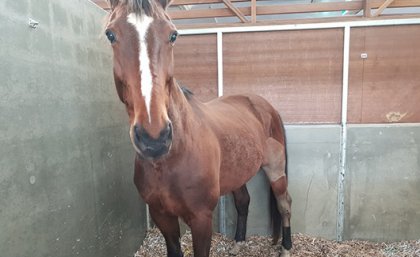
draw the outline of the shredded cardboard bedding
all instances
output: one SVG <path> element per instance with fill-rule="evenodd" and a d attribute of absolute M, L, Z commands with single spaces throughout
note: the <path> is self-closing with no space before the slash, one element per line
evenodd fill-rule
<path fill-rule="evenodd" d="M 407 241 L 391 243 L 378 243 L 366 241 L 354 240 L 341 242 L 300 234 L 294 234 L 292 238 L 293 242 L 293 246 L 291 253 L 291 257 L 369 257 L 373 256 L 377 257 L 420 257 L 420 240 Z M 261 236 L 250 236 L 243 245 L 236 257 L 278 257 L 280 250 L 280 244 L 274 245 L 271 244 L 271 237 Z M 157 228 L 149 230 L 145 239 L 134 257 L 162 257 L 166 256 L 166 248 L 164 239 Z M 229 252 L 234 244 L 233 240 L 218 233 L 214 233 L 212 239 L 211 253 L 210 256 L 215 257 L 233 257 Z M 193 257 L 192 239 L 191 234 L 188 230 L 181 238 L 181 245 L 185 257 Z"/>

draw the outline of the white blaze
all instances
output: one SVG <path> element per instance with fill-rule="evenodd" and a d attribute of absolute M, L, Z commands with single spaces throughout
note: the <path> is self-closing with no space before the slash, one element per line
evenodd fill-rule
<path fill-rule="evenodd" d="M 146 38 L 149 27 L 153 20 L 153 18 L 148 16 L 144 14 L 140 16 L 134 13 L 130 13 L 127 17 L 129 23 L 133 24 L 133 25 L 138 33 L 139 43 L 139 58 L 140 66 L 141 88 L 141 92 L 143 97 L 144 97 L 148 115 L 149 119 L 149 122 L 151 122 L 151 117 L 150 113 L 152 92 L 153 83 L 151 70 L 150 67 L 150 58 L 149 60 Z"/>

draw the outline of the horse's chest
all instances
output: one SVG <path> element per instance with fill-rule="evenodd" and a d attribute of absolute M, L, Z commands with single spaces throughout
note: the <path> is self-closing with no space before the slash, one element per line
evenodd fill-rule
<path fill-rule="evenodd" d="M 154 191 L 150 198 L 149 199 L 149 204 L 157 207 L 158 209 L 171 214 L 175 215 L 179 215 L 180 209 L 180 202 L 178 198 L 170 191 L 166 188 L 161 188 L 161 190 Z"/>
<path fill-rule="evenodd" d="M 136 185 L 139 192 L 144 201 L 151 206 L 162 211 L 176 215 L 178 214 L 180 209 L 182 209 L 182 196 L 178 192 L 180 191 L 176 189 L 180 186 L 175 181 L 169 177 L 165 177 L 161 173 L 154 171 L 147 171 L 150 173 L 142 174 L 138 179 L 142 178 L 141 181 L 137 181 Z"/>

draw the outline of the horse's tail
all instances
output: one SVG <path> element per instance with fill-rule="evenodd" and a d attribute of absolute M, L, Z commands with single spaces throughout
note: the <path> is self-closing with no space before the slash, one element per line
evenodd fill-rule
<path fill-rule="evenodd" d="M 272 119 L 273 119 L 271 127 L 272 131 L 271 132 L 272 136 L 282 144 L 284 145 L 284 149 L 285 153 L 284 152 L 285 158 L 285 171 L 286 177 L 288 174 L 288 160 L 287 155 L 288 157 L 287 150 L 287 144 L 286 133 L 283 121 L 282 120 L 279 113 L 275 110 L 273 109 L 272 115 Z"/>
<path fill-rule="evenodd" d="M 273 230 L 272 233 L 272 244 L 275 245 L 276 245 L 280 237 L 281 228 L 281 224 L 282 218 L 281 220 L 281 215 L 277 207 L 277 202 L 273 191 L 270 186 L 270 206 L 272 225 Z"/>
<path fill-rule="evenodd" d="M 277 111 L 273 110 L 272 116 L 273 120 L 272 129 L 272 136 L 277 140 L 284 145 L 285 170 L 286 178 L 288 175 L 288 163 L 286 142 L 285 129 L 283 122 L 280 116 Z M 277 244 L 280 237 L 282 218 L 277 206 L 277 201 L 273 191 L 270 186 L 270 205 L 271 215 L 273 230 L 272 236 L 274 241 L 272 241 L 273 245 Z"/>

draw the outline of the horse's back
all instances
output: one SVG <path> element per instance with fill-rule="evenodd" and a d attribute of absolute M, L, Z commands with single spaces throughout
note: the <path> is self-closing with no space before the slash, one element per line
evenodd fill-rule
<path fill-rule="evenodd" d="M 242 94 L 240 95 L 231 95 L 218 98 L 206 103 L 213 114 L 226 119 L 228 123 L 233 123 L 237 126 L 248 129 L 258 130 L 263 133 L 259 136 L 265 138 L 273 135 L 273 127 L 276 131 L 276 126 L 280 129 L 279 133 L 275 133 L 274 137 L 278 140 L 281 133 L 282 133 L 283 124 L 279 115 L 275 109 L 267 100 L 260 96 L 252 94 Z"/>
<path fill-rule="evenodd" d="M 277 110 L 264 98 L 258 95 L 250 94 L 246 94 L 242 95 L 227 96 L 224 100 L 222 97 L 220 101 L 235 102 L 235 99 L 241 99 L 240 103 L 241 102 L 245 102 L 245 105 L 251 105 L 253 114 L 258 118 L 262 125 L 266 133 L 265 136 L 274 138 L 282 144 L 285 145 L 285 134 L 283 122 Z"/>

